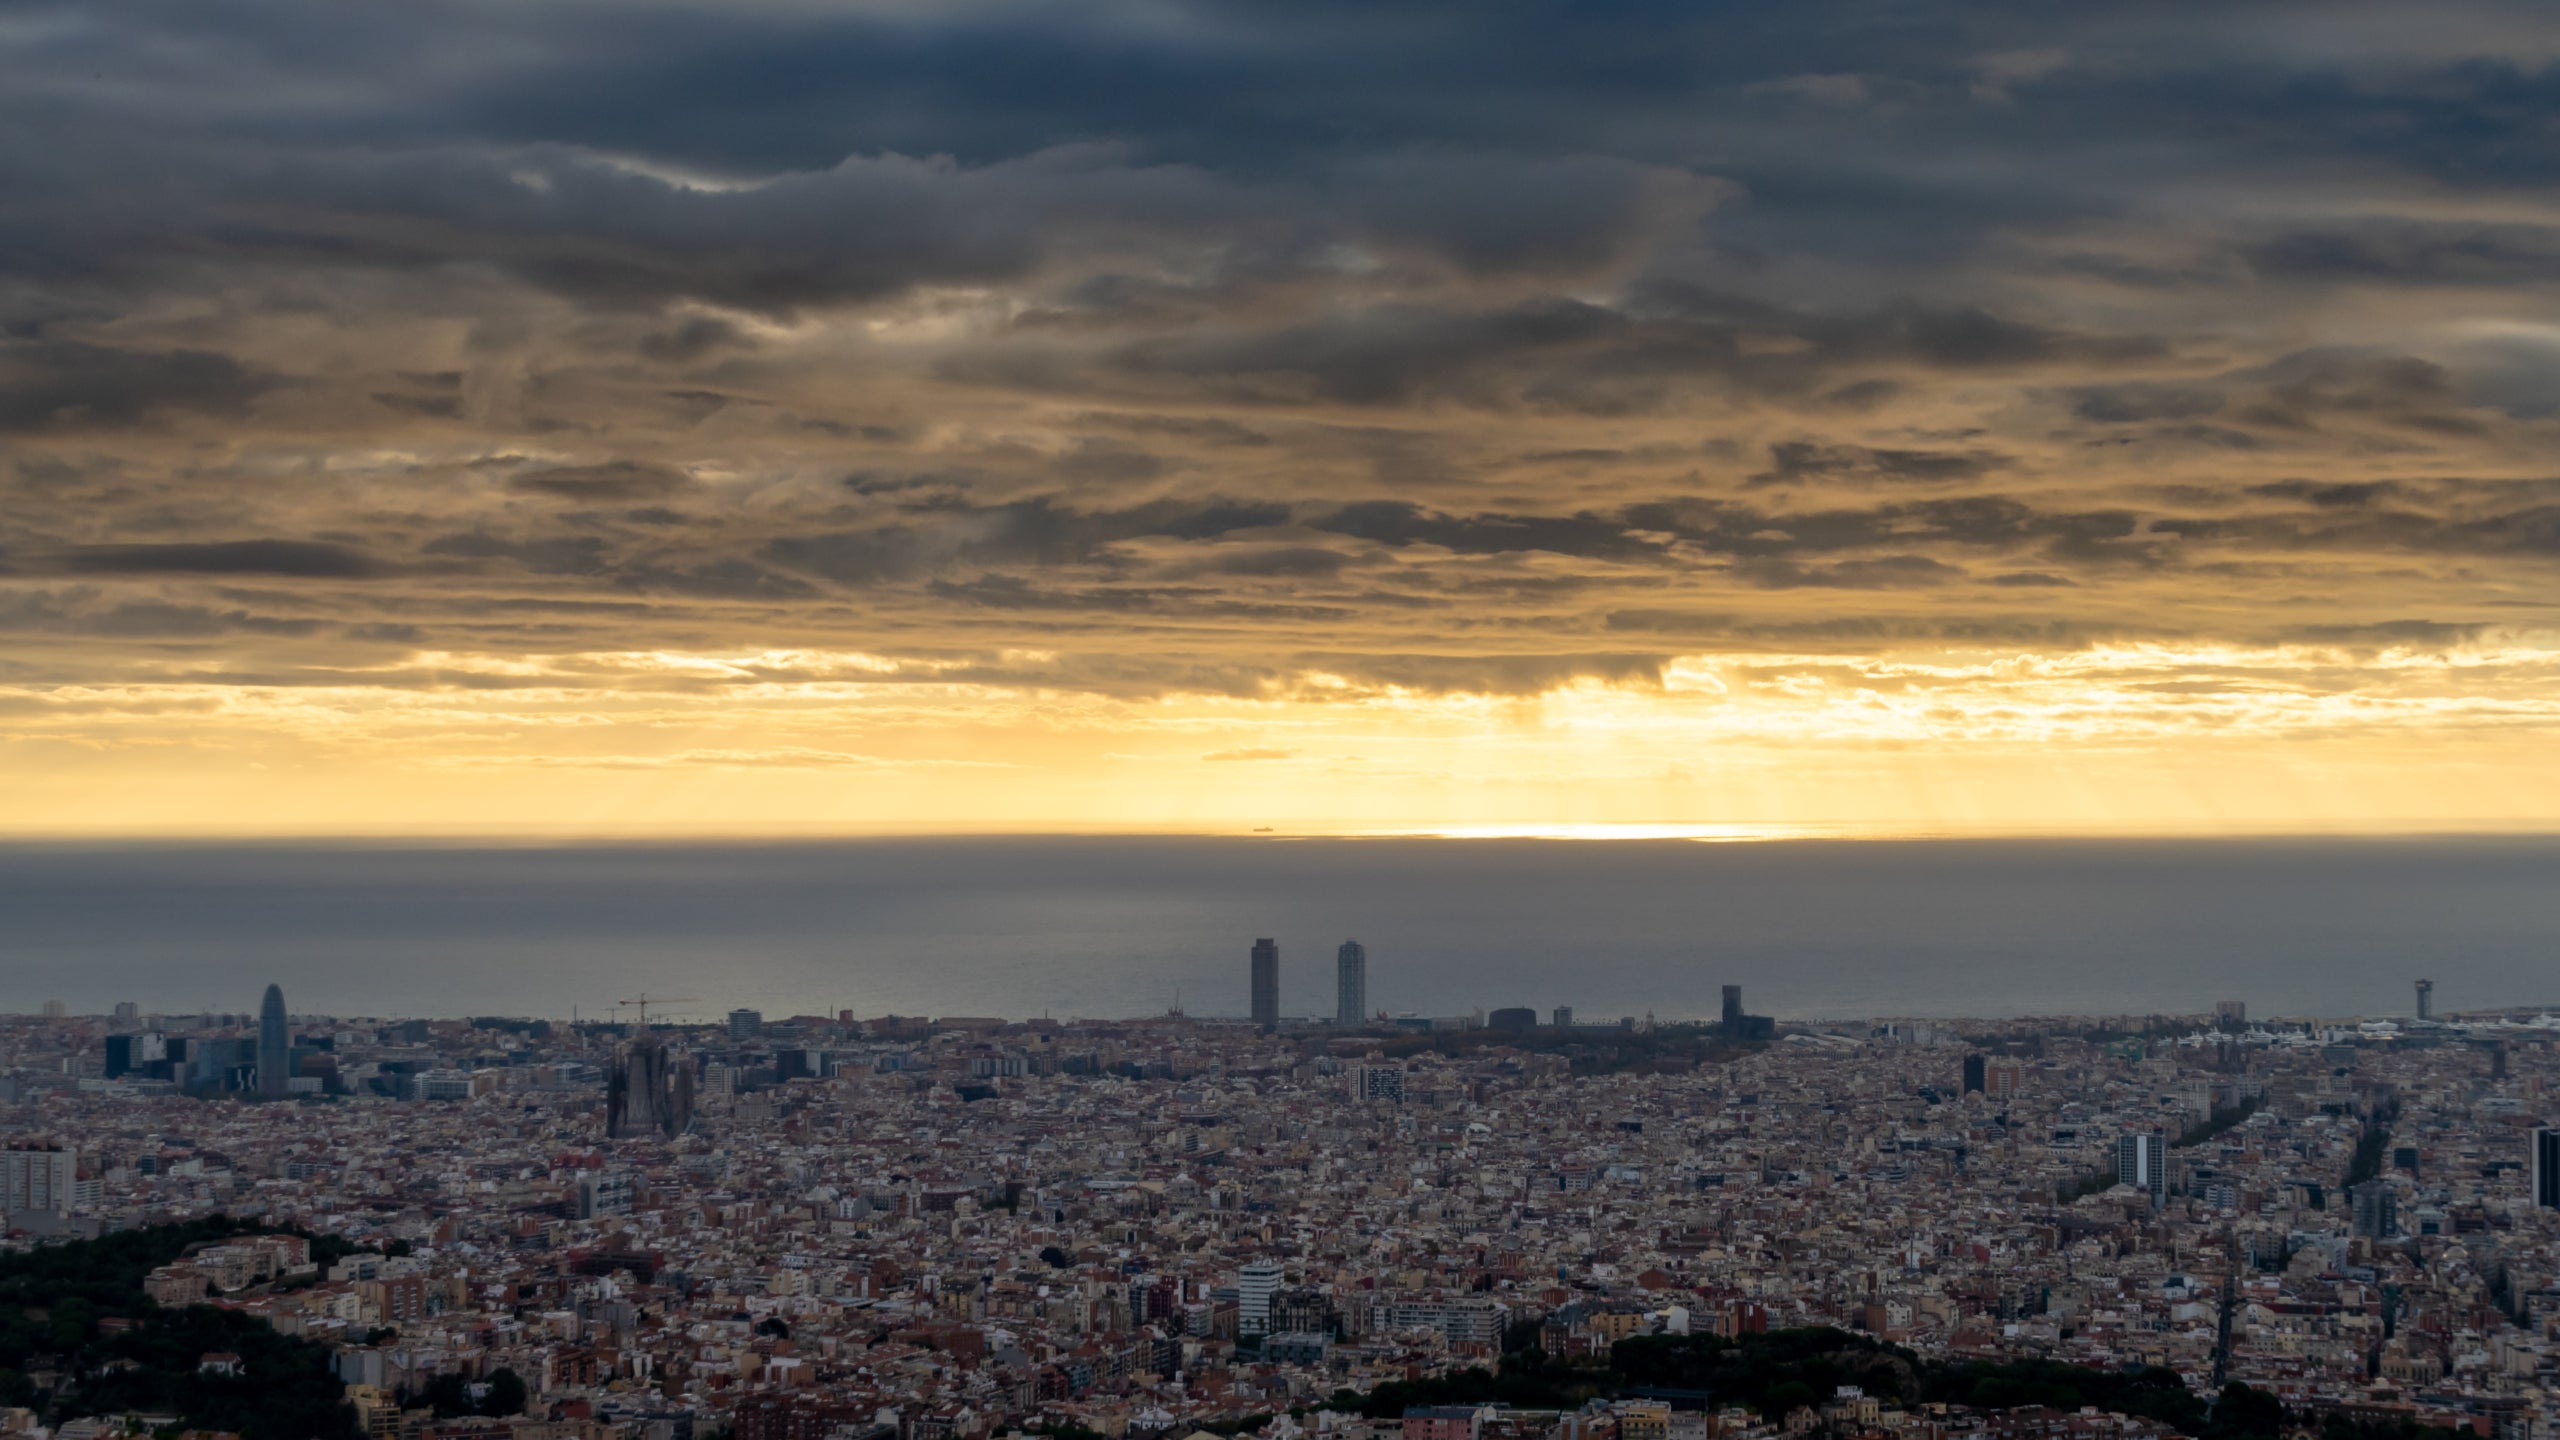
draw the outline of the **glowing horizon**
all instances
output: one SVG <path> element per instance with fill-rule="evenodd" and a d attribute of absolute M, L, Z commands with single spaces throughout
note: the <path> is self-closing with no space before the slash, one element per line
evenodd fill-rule
<path fill-rule="evenodd" d="M 2297 683 L 2316 658 L 2289 651 L 2123 649 L 1885 660 L 1835 656 L 1677 657 L 1649 682 L 1583 679 L 1532 694 L 1427 693 L 1311 675 L 1291 694 L 1114 698 L 968 683 L 963 697 L 867 656 L 789 656 L 802 679 L 777 681 L 771 656 L 517 657 L 500 662 L 516 684 L 495 694 L 449 683 L 387 693 L 361 686 L 265 688 L 181 680 L 43 696 L 51 740 L 18 717 L 0 721 L 34 766 L 11 773 L 2 834 L 746 834 L 1082 831 L 1694 838 L 1938 833 L 2384 833 L 2545 828 L 2560 802 L 2536 721 L 2554 703 L 2552 654 L 2513 642 L 2458 653 L 2362 656 L 2355 694 Z M 2503 692 L 2484 721 L 2473 675 L 2495 670 Z"/>

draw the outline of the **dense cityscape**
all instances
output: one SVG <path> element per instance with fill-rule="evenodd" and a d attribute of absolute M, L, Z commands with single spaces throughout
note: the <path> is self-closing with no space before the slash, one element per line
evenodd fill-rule
<path fill-rule="evenodd" d="M 1352 0 L 0 0 L 0 1440 L 2560 1440 L 2560 778 L 2560 0 L 2115 3 Z"/>
<path fill-rule="evenodd" d="M 1280 1016 L 1274 941 L 1249 951 L 1250 1018 L 1037 1019 L 730 1013 L 716 1024 L 666 1018 L 673 1000 L 639 997 L 605 1021 L 366 1019 L 291 1013 L 273 986 L 255 1014 L 46 1013 L 0 1021 L 10 1245 L 29 1254 L 219 1222 L 141 1278 L 156 1306 L 215 1305 L 324 1350 L 358 1429 L 378 1438 L 970 1440 L 1025 1432 L 1135 1440 L 1200 1433 L 1422 1440 L 1683 1440 L 1787 1434 L 2152 1435 L 2176 1428 L 2144 1415 L 1829 1388 L 1607 1386 L 1654 1337 L 1695 1347 L 1818 1331 L 1929 1367 L 2061 1363 L 2118 1376 L 2164 1366 L 2197 1398 L 2263 1391 L 2300 1424 L 2423 1425 L 2533 1440 L 2555 1433 L 2560 1357 L 2560 1026 L 2541 1012 L 2436 1015 L 2425 981 L 2406 1017 L 2252 1019 L 2239 1001 L 2193 1016 L 1780 1023 L 1746 1012 L 1737 986 L 1711 1020 L 1588 1019 L 1515 1007 L 1451 1017 L 1371 1014 L 1364 947 L 1340 947 L 1336 1015 Z M 175 1414 L 71 1414 L 78 1379 L 38 1360 L 5 1375 L 13 1430 L 70 1439 L 175 1426 Z"/>

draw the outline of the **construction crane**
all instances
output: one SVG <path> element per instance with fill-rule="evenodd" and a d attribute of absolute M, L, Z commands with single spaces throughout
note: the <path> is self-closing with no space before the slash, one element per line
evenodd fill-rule
<path fill-rule="evenodd" d="M 647 1008 L 652 1004 L 662 1005 L 685 1003 L 701 1003 L 700 997 L 677 997 L 653 996 L 644 991 L 638 997 L 614 1002 L 617 1008 L 624 1006 L 637 1007 L 637 1023 L 642 1029 L 647 1027 Z"/>

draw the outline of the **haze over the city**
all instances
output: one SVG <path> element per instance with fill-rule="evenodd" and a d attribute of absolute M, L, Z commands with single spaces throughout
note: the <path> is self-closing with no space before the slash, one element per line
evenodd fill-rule
<path fill-rule="evenodd" d="M 37 0 L 0 30 L 0 827 L 23 834 L 522 833 L 1683 827 L 2128 831 L 2542 829 L 2560 812 L 2551 575 L 2559 546 L 2553 25 L 2535 4 L 1537 6 L 1398 3 L 74 5 Z"/>

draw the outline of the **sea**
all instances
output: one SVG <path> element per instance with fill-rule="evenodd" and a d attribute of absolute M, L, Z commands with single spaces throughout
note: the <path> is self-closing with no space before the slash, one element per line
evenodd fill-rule
<path fill-rule="evenodd" d="M 2438 1012 L 2560 1002 L 2560 838 L 1621 840 L 1252 836 L 1057 836 L 549 845 L 326 842 L 0 845 L 0 1011 L 98 1013 L 127 1000 L 149 1015 L 253 1011 L 265 984 L 280 983 L 294 1013 L 373 1017 L 628 1017 L 645 995 L 653 1018 L 714 1018 L 728 1013 L 1125 1018 L 1170 1012 L 1228 1017 L 1248 1010 L 1248 951 L 1259 936 L 1279 943 L 1284 1014 L 1332 1014 L 1337 945 L 1354 937 L 1366 947 L 1369 1009 L 1437 1017 L 1521 1005 L 1591 1020 L 1714 1015 L 1722 984 L 1741 984 L 1748 1010 L 1787 1019 L 2189 1014 L 2238 999 L 2256 1016 L 2393 1016 L 2411 1011 L 2413 981 L 2431 978 Z"/>

